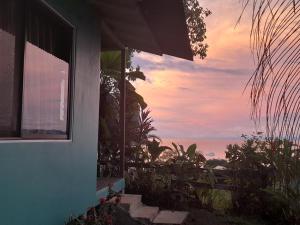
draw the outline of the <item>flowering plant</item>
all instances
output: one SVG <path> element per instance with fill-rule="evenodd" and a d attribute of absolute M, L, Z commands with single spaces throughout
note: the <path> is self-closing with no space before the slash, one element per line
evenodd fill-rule
<path fill-rule="evenodd" d="M 64 224 L 67 225 L 113 225 L 114 220 L 114 216 L 116 209 L 115 207 L 120 203 L 121 198 L 118 194 L 115 199 L 115 202 L 108 202 L 106 198 L 101 198 L 99 201 L 99 205 L 96 206 L 88 209 L 86 215 L 83 215 L 78 218 L 76 218 L 70 217 L 68 222 Z"/>

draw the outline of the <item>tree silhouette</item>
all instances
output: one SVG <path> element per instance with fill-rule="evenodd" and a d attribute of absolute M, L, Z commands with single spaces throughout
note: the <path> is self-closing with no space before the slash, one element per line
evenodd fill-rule
<path fill-rule="evenodd" d="M 183 0 L 184 5 L 184 9 L 186 17 L 186 21 L 188 29 L 190 42 L 194 56 L 198 56 L 202 59 L 204 59 L 207 55 L 208 45 L 205 43 L 203 43 L 206 38 L 206 25 L 204 21 L 206 17 L 210 15 L 211 11 L 200 6 L 199 2 L 196 0 Z"/>

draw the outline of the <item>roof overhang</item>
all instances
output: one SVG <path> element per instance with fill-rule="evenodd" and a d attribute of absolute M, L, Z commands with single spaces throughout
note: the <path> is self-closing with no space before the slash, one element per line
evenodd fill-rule
<path fill-rule="evenodd" d="M 166 54 L 190 60 L 193 60 L 193 56 L 190 44 L 182 0 L 88 0 L 95 7 L 101 18 L 102 44 L 102 50 L 116 50 L 127 47 L 159 55 Z"/>

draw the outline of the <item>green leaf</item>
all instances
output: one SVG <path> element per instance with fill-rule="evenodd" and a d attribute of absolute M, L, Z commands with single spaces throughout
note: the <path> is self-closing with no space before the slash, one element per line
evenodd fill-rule
<path fill-rule="evenodd" d="M 178 147 L 175 143 L 172 142 L 172 146 L 173 145 L 175 151 L 177 152 L 178 156 L 180 156 L 180 153 Z"/>
<path fill-rule="evenodd" d="M 189 146 L 187 150 L 187 154 L 189 157 L 190 158 L 194 158 L 196 153 L 197 145 L 195 144 L 193 144 Z"/>
<path fill-rule="evenodd" d="M 179 145 L 182 156 L 183 155 L 187 154 L 185 153 L 183 145 Z"/>
<path fill-rule="evenodd" d="M 121 67 L 121 55 L 120 51 L 106 51 L 101 53 L 101 69 L 106 71 L 109 70 L 116 71 L 120 71 Z"/>
<path fill-rule="evenodd" d="M 127 78 L 128 76 L 128 80 L 133 81 L 137 81 L 135 80 L 140 79 L 145 81 L 146 79 L 145 75 L 144 74 L 144 73 L 137 69 L 138 70 L 127 72 L 129 73 L 126 73 Z"/>

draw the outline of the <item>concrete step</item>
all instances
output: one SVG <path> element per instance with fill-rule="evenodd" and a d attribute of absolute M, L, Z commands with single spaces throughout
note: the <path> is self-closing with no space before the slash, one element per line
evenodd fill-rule
<path fill-rule="evenodd" d="M 131 216 L 134 218 L 142 221 L 148 223 L 150 222 L 151 223 L 157 215 L 159 211 L 159 207 L 152 207 L 143 205 L 141 206 L 140 206 L 133 211 L 131 212 Z"/>
<path fill-rule="evenodd" d="M 184 211 L 173 211 L 163 210 L 158 213 L 158 215 L 154 218 L 153 223 L 154 224 L 168 224 L 179 225 L 183 223 L 188 215 L 188 212 Z"/>
<path fill-rule="evenodd" d="M 119 205 L 121 207 L 130 213 L 134 211 L 135 209 L 140 207 L 142 204 L 141 200 L 142 196 L 140 195 L 127 194 L 123 194 L 122 193 L 121 198 Z M 115 202 L 116 198 L 117 197 L 115 197 L 111 199 L 110 202 Z"/>

